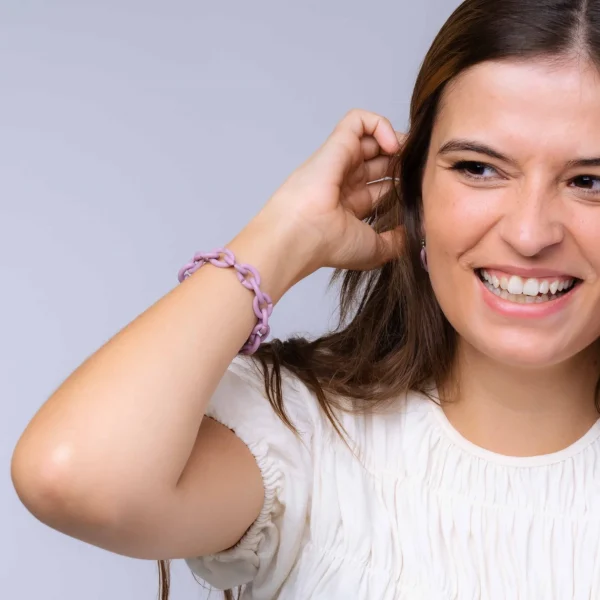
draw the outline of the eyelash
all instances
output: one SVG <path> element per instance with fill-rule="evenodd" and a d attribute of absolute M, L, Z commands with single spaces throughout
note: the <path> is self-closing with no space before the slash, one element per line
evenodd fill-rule
<path fill-rule="evenodd" d="M 477 180 L 481 180 L 490 179 L 485 177 L 471 174 L 467 172 L 467 168 L 475 166 L 480 167 L 489 168 L 497 172 L 495 168 L 488 164 L 476 161 L 468 161 L 462 160 L 454 163 L 450 168 L 450 169 L 458 172 L 468 178 Z"/>
<path fill-rule="evenodd" d="M 468 179 L 483 181 L 490 179 L 491 178 L 478 175 L 474 175 L 467 172 L 467 168 L 472 166 L 487 168 L 491 169 L 497 173 L 497 170 L 492 166 L 486 163 L 477 161 L 469 161 L 461 160 L 453 164 L 450 168 L 452 170 L 460 173 Z M 581 188 L 579 188 L 582 193 L 593 195 L 600 195 L 600 187 L 598 190 L 592 191 Z M 580 175 L 573 179 L 588 178 L 600 182 L 600 177 L 589 175 Z"/>

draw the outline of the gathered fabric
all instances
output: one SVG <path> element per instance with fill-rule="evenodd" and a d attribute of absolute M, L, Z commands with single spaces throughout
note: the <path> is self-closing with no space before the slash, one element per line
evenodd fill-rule
<path fill-rule="evenodd" d="M 600 420 L 569 448 L 547 455 L 531 457 L 508 457 L 480 448 L 463 437 L 449 422 L 441 407 L 422 394 L 409 392 L 385 409 L 367 415 L 339 413 L 348 436 L 349 446 L 343 442 L 323 414 L 313 393 L 300 381 L 284 370 L 283 389 L 286 411 L 300 434 L 294 435 L 275 414 L 265 397 L 262 381 L 249 358 L 236 357 L 213 395 L 207 414 L 234 431 L 254 455 L 263 476 L 266 497 L 260 516 L 235 547 L 214 555 L 185 559 L 194 573 L 219 590 L 243 585 L 243 600 L 507 600 L 591 600 L 600 598 Z"/>

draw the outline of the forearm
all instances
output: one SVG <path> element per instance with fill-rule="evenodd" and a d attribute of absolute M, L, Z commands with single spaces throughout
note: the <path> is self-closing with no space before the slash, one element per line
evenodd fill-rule
<path fill-rule="evenodd" d="M 31 468 L 20 470 L 85 490 L 102 489 L 102 497 L 112 489 L 117 494 L 140 498 L 165 486 L 176 486 L 194 444 L 208 402 L 229 364 L 244 343 L 257 321 L 252 308 L 253 293 L 240 284 L 233 269 L 222 269 L 206 265 L 149 308 L 90 357 L 67 379 L 38 412 L 23 435 L 15 452 L 14 461 L 24 461 Z M 275 303 L 301 276 L 301 260 L 292 258 L 289 246 L 295 242 L 282 231 L 275 232 L 265 222 L 256 222 L 249 226 L 228 245 L 238 260 L 256 266 L 262 277 L 261 289 L 269 294 Z"/>

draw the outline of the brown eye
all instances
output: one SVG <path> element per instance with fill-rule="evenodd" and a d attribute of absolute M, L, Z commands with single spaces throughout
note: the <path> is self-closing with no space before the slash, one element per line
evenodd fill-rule
<path fill-rule="evenodd" d="M 492 166 L 485 163 L 474 161 L 458 161 L 451 166 L 451 170 L 459 172 L 467 177 L 474 179 L 490 179 L 490 177 L 485 175 L 486 170 L 490 170 L 497 174 L 497 172 Z"/>
<path fill-rule="evenodd" d="M 464 170 L 468 172 L 470 174 L 478 176 L 484 176 L 486 167 L 480 163 L 472 163 L 468 166 L 464 167 Z"/>
<path fill-rule="evenodd" d="M 587 193 L 600 193 L 600 186 L 594 187 L 594 183 L 600 183 L 600 178 L 598 177 L 586 175 L 582 175 L 577 177 L 573 179 L 573 183 L 577 183 L 577 187 L 579 187 Z"/>

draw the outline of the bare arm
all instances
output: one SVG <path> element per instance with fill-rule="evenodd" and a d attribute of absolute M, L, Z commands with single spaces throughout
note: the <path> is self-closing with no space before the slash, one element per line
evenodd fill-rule
<path fill-rule="evenodd" d="M 233 433 L 213 421 L 202 422 L 206 406 L 220 379 L 257 321 L 251 308 L 252 293 L 241 286 L 233 270 L 204 266 L 126 327 L 75 370 L 35 415 L 18 444 L 12 462 L 13 481 L 22 500 L 37 517 L 63 532 L 118 553 L 149 557 L 211 553 L 233 545 L 257 516 L 263 500 L 262 477 L 248 449 Z M 229 245 L 239 262 L 250 262 L 260 270 L 263 290 L 276 302 L 292 284 L 297 274 L 289 248 L 292 240 L 279 228 L 256 219 Z M 176 548 L 164 543 L 170 539 L 177 540 Z M 181 502 L 187 496 L 201 502 Z M 133 534 L 144 530 L 144 537 Z M 123 528 L 132 530 L 128 537 Z"/>
<path fill-rule="evenodd" d="M 255 324 L 251 292 L 243 287 L 231 270 L 206 265 L 147 310 L 78 367 L 38 411 L 19 441 L 12 459 L 12 480 L 22 501 L 38 519 L 67 534 L 115 552 L 142 558 L 197 556 L 220 551 L 233 545 L 258 516 L 265 495 L 261 475 L 248 449 L 231 431 L 203 416 L 212 394 Z M 262 288 L 276 301 L 298 281 L 322 266 L 356 269 L 371 269 L 394 257 L 396 232 L 378 234 L 364 222 L 387 184 L 365 185 L 386 175 L 389 153 L 398 151 L 399 143 L 390 122 L 377 114 L 353 110 L 340 122 L 324 145 L 286 181 L 258 215 L 228 246 L 239 261 L 256 265 L 262 277 Z"/>

